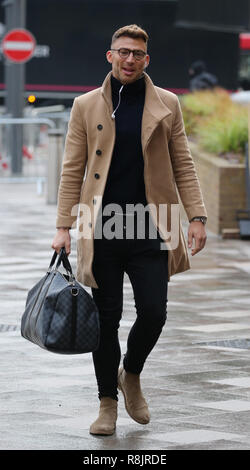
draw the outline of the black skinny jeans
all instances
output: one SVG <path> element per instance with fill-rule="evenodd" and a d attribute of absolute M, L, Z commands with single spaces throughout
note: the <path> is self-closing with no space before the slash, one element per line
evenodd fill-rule
<path fill-rule="evenodd" d="M 156 343 L 160 335 L 167 318 L 168 259 L 168 250 L 160 250 L 161 239 L 157 231 L 157 239 L 149 239 L 148 232 L 148 223 L 146 223 L 146 239 L 116 239 L 108 240 L 104 238 L 94 240 L 93 273 L 99 288 L 92 288 L 93 297 L 99 310 L 100 324 L 100 343 L 98 349 L 92 353 L 98 388 L 98 397 L 108 396 L 118 400 L 117 377 L 121 356 L 121 352 L 118 335 L 118 331 L 123 309 L 123 289 L 124 271 L 128 274 L 133 289 L 136 311 L 136 319 L 129 333 L 127 341 L 127 351 L 123 359 L 124 370 L 137 374 L 141 373 L 146 359 Z"/>

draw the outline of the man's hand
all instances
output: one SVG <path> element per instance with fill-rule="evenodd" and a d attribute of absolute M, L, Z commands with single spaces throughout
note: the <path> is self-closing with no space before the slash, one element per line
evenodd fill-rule
<path fill-rule="evenodd" d="M 195 240 L 195 248 L 193 248 L 191 253 L 192 257 L 194 255 L 204 248 L 206 241 L 207 238 L 204 224 L 200 221 L 194 221 L 190 223 L 188 231 L 188 247 L 191 248 L 193 243 L 193 237 Z"/>
<path fill-rule="evenodd" d="M 58 228 L 57 232 L 53 240 L 51 247 L 59 254 L 61 248 L 64 247 L 65 247 L 66 254 L 69 255 L 71 250 L 71 239 L 69 231 L 69 228 Z"/>

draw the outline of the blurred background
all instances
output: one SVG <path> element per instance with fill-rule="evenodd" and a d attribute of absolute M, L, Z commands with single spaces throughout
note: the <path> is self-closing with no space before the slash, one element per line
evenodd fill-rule
<path fill-rule="evenodd" d="M 237 210 L 247 210 L 250 219 L 250 203 L 249 162 L 247 157 L 248 123 L 247 105 L 250 100 L 250 0 L 212 0 L 205 2 L 198 0 L 0 0 L 0 178 L 11 181 L 16 176 L 19 182 L 33 179 L 37 184 L 37 192 L 42 194 L 47 184 L 47 202 L 56 203 L 63 149 L 71 107 L 75 97 L 100 86 L 110 69 L 105 54 L 109 48 L 112 35 L 119 27 L 136 22 L 149 33 L 148 53 L 152 57 L 147 71 L 155 84 L 177 94 L 182 107 L 186 131 L 209 213 L 209 228 L 216 233 L 221 233 L 225 229 L 238 229 Z M 7 57 L 4 48 L 6 34 L 14 28 L 26 28 L 34 37 L 33 55 L 27 61 L 17 64 Z M 219 158 L 216 169 L 201 161 L 202 150 L 207 152 L 206 157 L 211 166 L 214 157 Z M 217 182 L 215 188 L 211 189 L 211 179 Z M 232 202 L 232 187 L 236 192 Z M 228 164 L 228 176 L 224 179 Z"/>
<path fill-rule="evenodd" d="M 110 67 L 105 58 L 105 52 L 109 48 L 112 33 L 122 25 L 136 23 L 146 29 L 150 36 L 149 47 L 151 61 L 148 71 L 154 81 L 160 86 L 171 90 L 178 94 L 187 92 L 189 88 L 189 76 L 188 72 L 191 62 L 204 59 L 208 69 L 218 77 L 221 85 L 230 90 L 235 90 L 243 85 L 250 88 L 250 45 L 242 34 L 249 30 L 250 15 L 249 0 L 212 0 L 205 2 L 198 0 L 26 0 L 26 28 L 33 33 L 37 42 L 37 49 L 33 58 L 26 65 L 25 90 L 36 95 L 37 104 L 64 103 L 68 105 L 72 103 L 73 96 L 101 85 L 104 77 Z M 0 53 L 0 104 L 4 103 L 4 58 Z M 0 37 L 5 34 L 5 1 L 0 1 Z"/>

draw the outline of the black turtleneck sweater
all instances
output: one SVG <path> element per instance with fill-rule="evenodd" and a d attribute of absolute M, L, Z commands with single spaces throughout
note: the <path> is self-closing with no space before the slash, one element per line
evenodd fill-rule
<path fill-rule="evenodd" d="M 115 114 L 116 138 L 111 163 L 102 202 L 103 208 L 108 204 L 113 203 L 119 204 L 124 212 L 126 211 L 126 203 L 135 204 L 140 203 L 147 205 L 145 193 L 144 176 L 144 164 L 141 141 L 141 127 L 145 96 L 145 79 L 143 77 L 132 83 L 125 85 L 121 92 L 121 99 L 119 107 Z M 111 83 L 113 107 L 114 111 L 118 104 L 119 98 L 119 91 L 122 85 L 118 80 L 111 75 Z"/>

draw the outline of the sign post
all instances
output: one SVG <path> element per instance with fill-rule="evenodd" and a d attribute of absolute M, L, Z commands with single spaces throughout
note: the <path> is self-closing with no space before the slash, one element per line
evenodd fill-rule
<path fill-rule="evenodd" d="M 5 65 L 4 69 L 5 75 L 5 86 L 6 92 L 5 99 L 6 113 L 15 118 L 23 118 L 24 98 L 25 70 L 25 62 L 31 59 L 35 48 L 35 40 L 33 36 L 29 31 L 25 30 L 26 16 L 26 0 L 4 0 L 2 5 L 5 9 L 5 20 L 6 34 L 2 41 L 2 50 L 5 57 Z M 11 168 L 13 174 L 22 174 L 23 125 L 11 125 L 6 128 L 9 153 L 11 160 Z"/>

